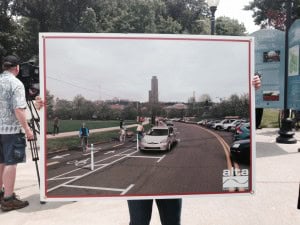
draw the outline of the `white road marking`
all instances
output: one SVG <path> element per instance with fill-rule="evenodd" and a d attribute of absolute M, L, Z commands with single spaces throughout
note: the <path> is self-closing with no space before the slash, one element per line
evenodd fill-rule
<path fill-rule="evenodd" d="M 124 145 L 124 143 L 120 144 L 119 144 L 112 146 L 115 147 L 116 147 Z"/>
<path fill-rule="evenodd" d="M 97 172 L 97 171 L 102 169 L 115 163 L 122 160 L 128 156 L 123 156 L 125 157 L 122 157 L 111 162 L 106 165 L 107 166 L 100 167 L 92 171 L 86 173 L 82 175 L 70 180 L 66 182 L 51 188 L 47 190 L 48 192 L 48 193 L 61 187 L 64 186 L 68 185 L 68 184 L 78 180 L 84 177 L 88 176 L 93 173 Z M 109 157 L 105 159 L 101 160 L 97 162 L 96 163 L 106 160 L 109 158 L 113 157 L 115 156 L 110 156 L 112 157 Z M 130 155 L 134 154 L 139 151 L 135 151 L 129 154 Z M 62 176 L 60 175 L 56 177 Z"/>
<path fill-rule="evenodd" d="M 70 155 L 71 154 L 63 154 L 65 155 L 60 155 L 52 157 L 51 159 L 60 159 Z"/>
<path fill-rule="evenodd" d="M 48 166 L 54 165 L 60 163 L 58 161 L 54 161 L 54 162 L 47 163 L 47 167 Z"/>
<path fill-rule="evenodd" d="M 94 166 L 106 166 L 108 164 L 100 164 L 102 163 L 99 164 L 95 163 Z"/>
<path fill-rule="evenodd" d="M 118 192 L 122 192 L 125 190 L 123 189 L 112 188 L 100 187 L 85 186 L 69 185 L 62 185 L 65 187 L 77 188 L 81 189 L 85 189 L 98 190 L 114 191 Z"/>
<path fill-rule="evenodd" d="M 128 186 L 128 188 L 123 191 L 120 195 L 125 195 L 133 186 L 134 188 L 134 184 L 130 184 L 132 185 Z"/>
<path fill-rule="evenodd" d="M 109 151 L 103 154 L 106 154 L 104 155 L 108 154 L 115 153 L 115 151 Z"/>
<path fill-rule="evenodd" d="M 65 177 L 53 179 L 52 178 L 48 179 L 48 181 L 55 180 L 61 180 L 72 179 L 78 176 L 72 176 L 70 177 Z"/>
<path fill-rule="evenodd" d="M 161 157 L 160 158 L 157 162 L 158 163 L 163 159 L 164 159 L 166 155 L 165 155 Z"/>
<path fill-rule="evenodd" d="M 123 195 L 127 193 L 134 185 L 135 184 L 132 184 L 125 189 L 108 188 L 100 187 L 94 187 L 82 186 L 70 185 L 70 183 L 74 183 L 73 182 L 85 177 L 102 169 L 126 158 L 132 157 L 143 158 L 152 158 L 159 159 L 158 162 L 164 158 L 166 156 L 161 157 L 139 156 L 133 156 L 133 154 L 135 154 L 139 152 L 140 151 L 135 150 L 134 151 L 127 154 L 123 154 L 125 153 L 133 150 L 134 149 L 128 149 L 118 154 L 117 154 L 107 157 L 96 162 L 95 161 L 95 165 L 99 166 L 98 168 L 94 170 L 79 176 L 69 177 L 63 177 L 63 176 L 74 172 L 82 169 L 83 168 L 78 168 L 73 170 L 48 179 L 49 180 L 61 180 L 72 179 L 63 183 L 51 188 L 47 190 L 48 193 L 61 187 L 85 188 L 88 189 L 109 190 L 113 191 L 114 190 L 123 192 L 120 194 Z M 77 165 L 86 163 L 89 159 L 88 157 L 87 159 L 78 161 L 79 160 L 75 160 L 67 162 L 67 164 L 73 164 Z M 101 164 L 101 162 L 105 161 L 112 158 L 117 156 L 121 157 L 109 163 L 105 164 Z"/>
<path fill-rule="evenodd" d="M 150 158 L 159 159 L 162 157 L 148 156 L 128 156 L 129 159 L 129 157 L 132 158 Z M 124 156 L 126 156 L 125 154 Z"/>

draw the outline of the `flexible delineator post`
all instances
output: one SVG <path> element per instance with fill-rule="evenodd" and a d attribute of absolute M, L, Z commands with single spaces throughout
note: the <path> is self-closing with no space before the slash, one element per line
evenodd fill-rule
<path fill-rule="evenodd" d="M 94 147 L 92 143 L 91 145 L 91 169 L 93 172 L 94 168 Z"/>

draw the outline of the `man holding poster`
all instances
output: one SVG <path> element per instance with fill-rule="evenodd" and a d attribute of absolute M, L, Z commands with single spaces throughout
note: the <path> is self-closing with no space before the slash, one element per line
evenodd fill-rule
<path fill-rule="evenodd" d="M 161 224 L 164 225 L 180 225 L 182 203 L 182 199 L 155 199 L 160 216 Z M 151 198 L 146 200 L 128 200 L 128 204 L 130 217 L 130 225 L 149 225 L 151 218 L 153 201 Z M 252 84 L 256 90 L 260 88 L 261 84 L 260 76 L 256 75 L 252 79 Z"/>

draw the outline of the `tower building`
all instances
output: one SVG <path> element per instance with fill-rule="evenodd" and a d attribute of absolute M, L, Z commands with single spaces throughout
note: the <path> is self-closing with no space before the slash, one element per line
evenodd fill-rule
<path fill-rule="evenodd" d="M 156 76 L 152 76 L 151 83 L 151 90 L 149 92 L 149 103 L 158 103 L 159 99 L 158 101 L 158 80 Z"/>

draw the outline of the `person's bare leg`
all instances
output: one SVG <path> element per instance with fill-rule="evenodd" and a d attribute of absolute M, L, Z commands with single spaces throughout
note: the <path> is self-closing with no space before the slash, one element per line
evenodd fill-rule
<path fill-rule="evenodd" d="M 3 181 L 3 184 L 5 188 L 4 197 L 5 198 L 12 196 L 14 191 L 15 181 L 16 175 L 16 171 L 17 165 L 5 165 L 4 168 L 2 177 Z"/>
<path fill-rule="evenodd" d="M 4 164 L 0 164 L 0 191 L 2 189 L 3 185 L 3 176 L 4 168 Z"/>

